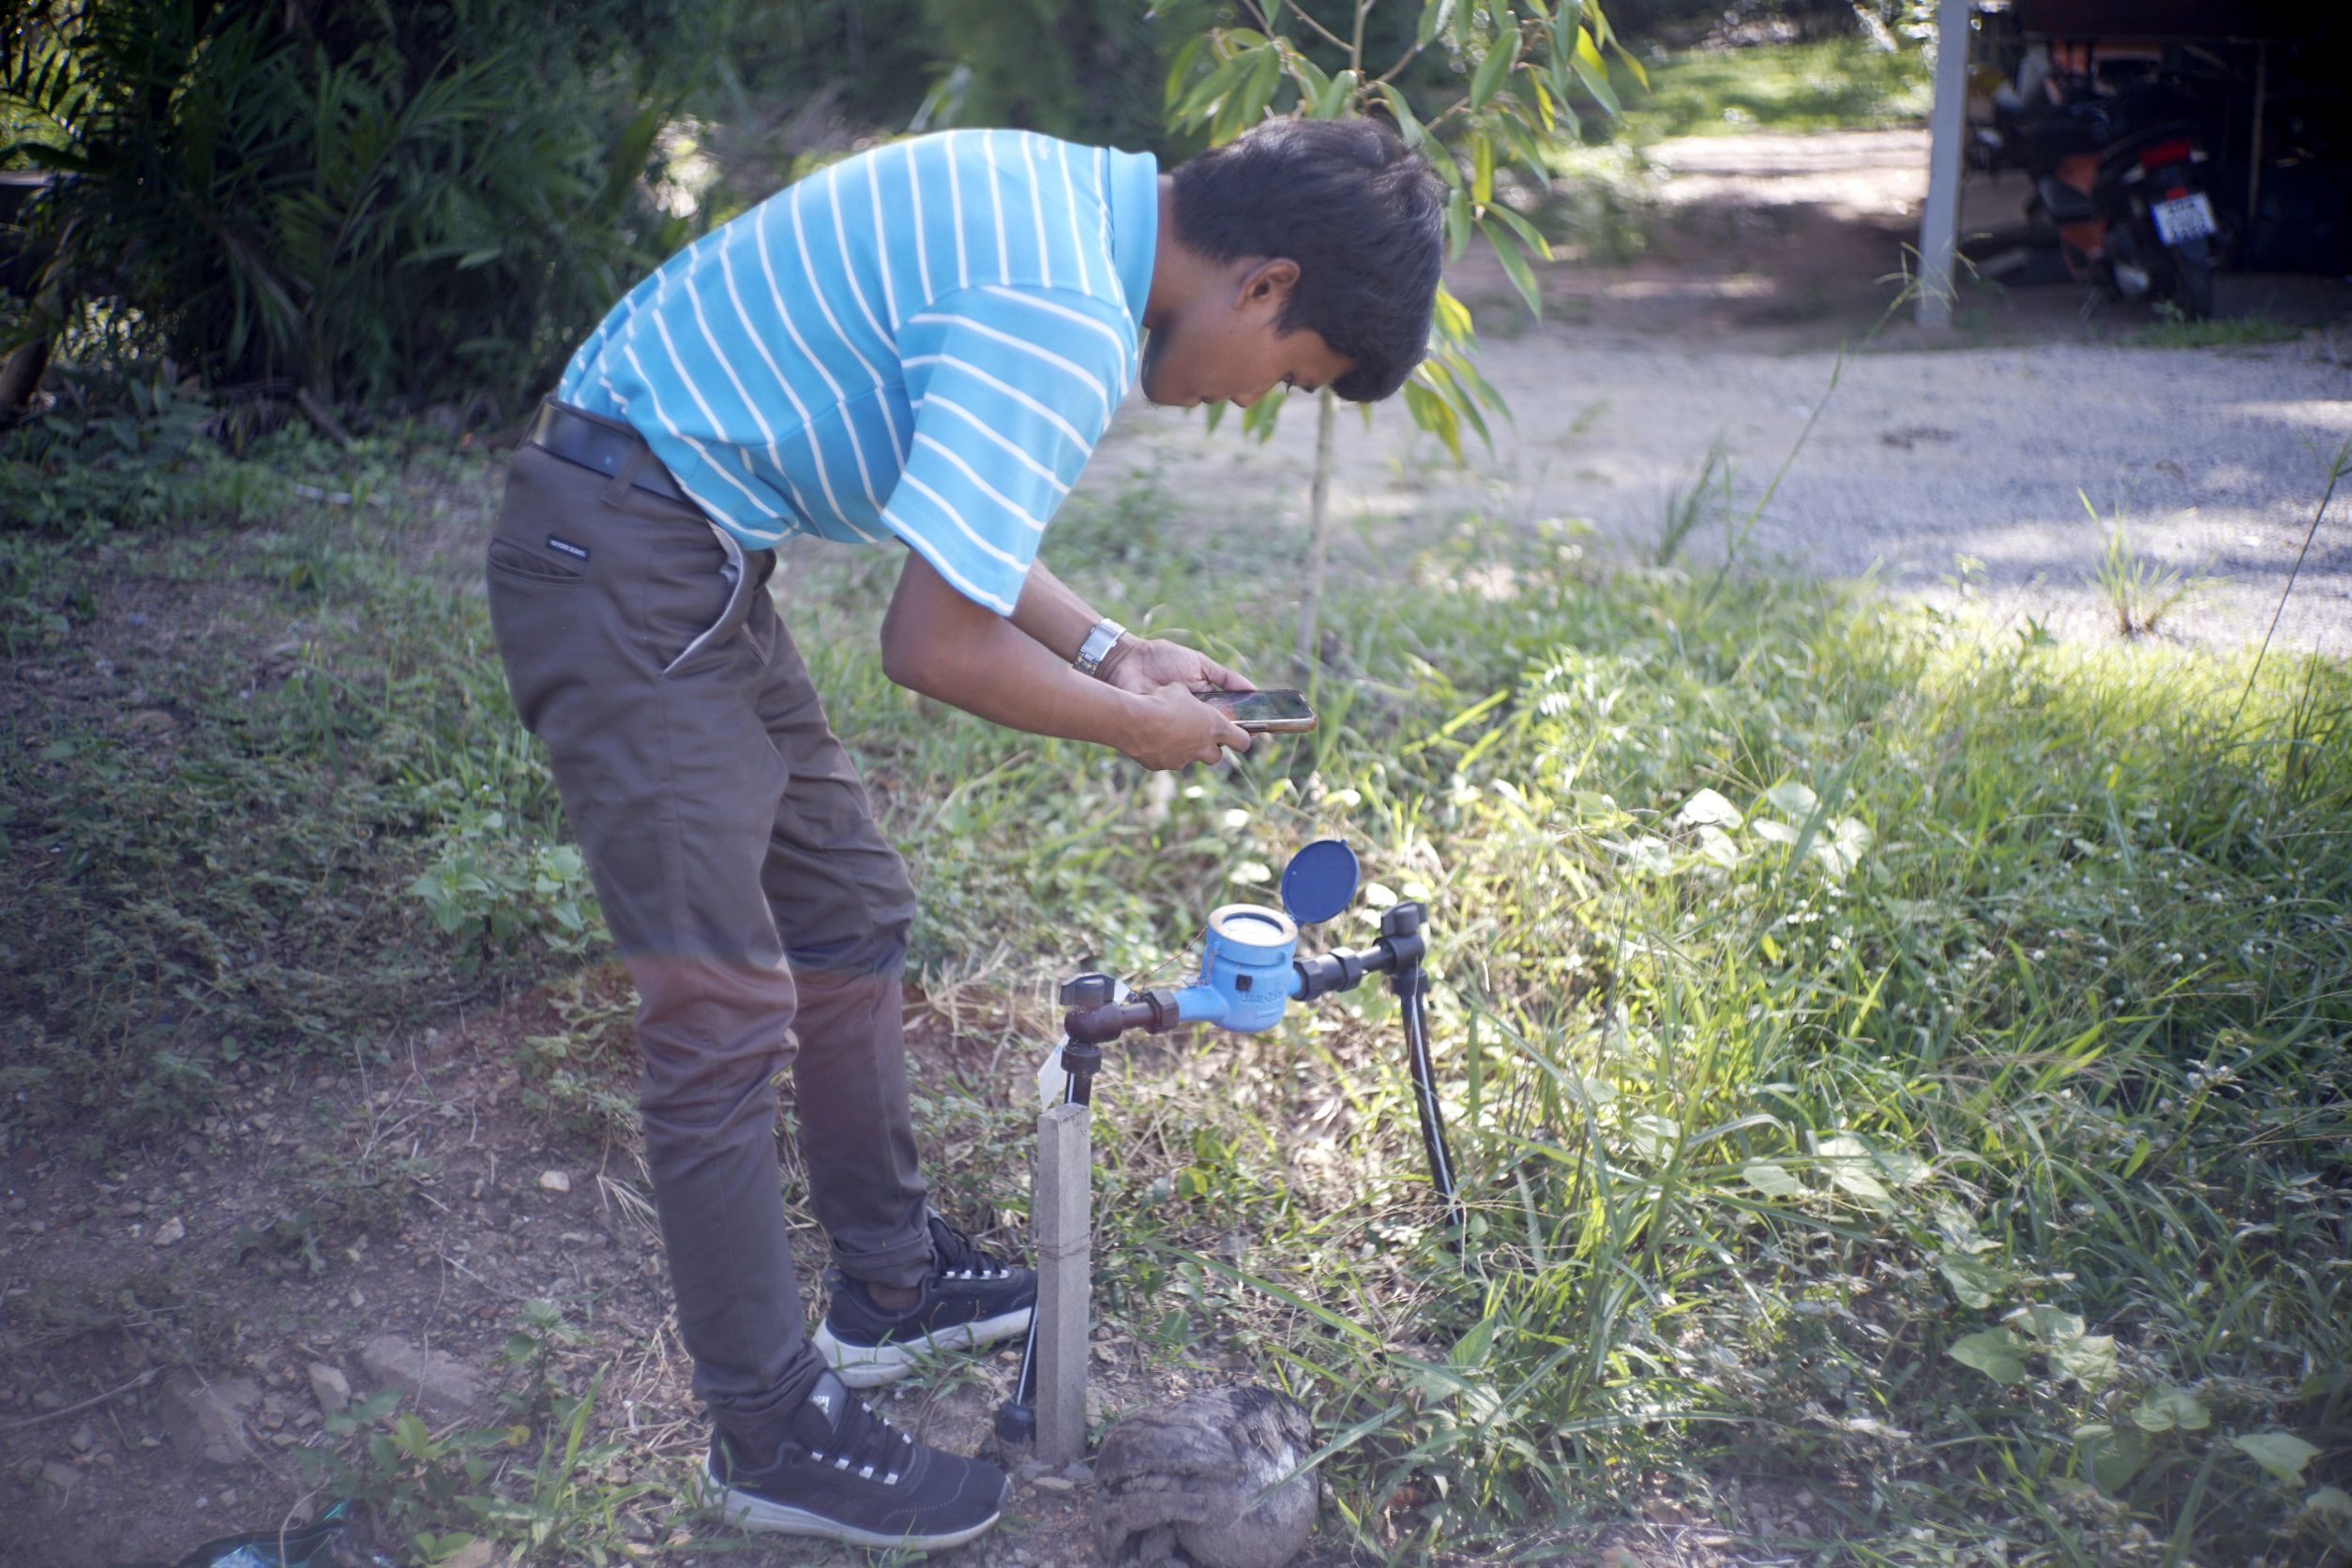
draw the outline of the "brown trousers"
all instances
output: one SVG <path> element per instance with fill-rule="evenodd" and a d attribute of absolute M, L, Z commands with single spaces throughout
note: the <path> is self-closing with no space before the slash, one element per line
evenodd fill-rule
<path fill-rule="evenodd" d="M 875 829 L 867 795 L 766 591 L 774 551 L 745 552 L 692 505 L 660 497 L 526 445 L 513 462 L 501 521 L 487 551 L 489 603 L 500 652 L 521 722 L 546 744 L 569 827 L 581 846 L 613 938 L 638 989 L 645 1147 L 695 1391 L 732 1435 L 764 1453 L 822 1369 L 806 1339 L 781 1194 L 774 1076 L 792 1064 L 811 1203 L 845 1274 L 886 1286 L 919 1283 L 932 1260 L 903 1064 L 900 974 L 914 899 L 901 858 Z"/>

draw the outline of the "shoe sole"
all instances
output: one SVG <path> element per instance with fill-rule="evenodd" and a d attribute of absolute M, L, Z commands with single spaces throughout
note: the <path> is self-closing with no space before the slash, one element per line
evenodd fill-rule
<path fill-rule="evenodd" d="M 1001 1517 L 1003 1498 L 985 1520 L 957 1530 L 927 1535 L 890 1535 L 864 1530 L 831 1519 L 815 1513 L 731 1489 L 705 1464 L 696 1476 L 700 1500 L 719 1512 L 729 1524 L 752 1532 L 823 1539 L 869 1548 L 931 1550 L 964 1545 L 989 1530 Z"/>
<path fill-rule="evenodd" d="M 848 1344 L 833 1334 L 828 1324 L 822 1324 L 812 1338 L 815 1349 L 848 1387 L 857 1389 L 868 1388 L 903 1379 L 916 1370 L 925 1358 L 938 1351 L 968 1349 L 1000 1341 L 1027 1331 L 1034 1309 L 1025 1306 L 1015 1311 L 944 1328 L 917 1338 L 868 1347 Z"/>

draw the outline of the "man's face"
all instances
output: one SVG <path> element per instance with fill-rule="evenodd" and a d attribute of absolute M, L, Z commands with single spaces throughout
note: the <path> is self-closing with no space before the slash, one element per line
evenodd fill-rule
<path fill-rule="evenodd" d="M 1145 397 L 1153 403 L 1186 407 L 1224 400 L 1247 408 L 1279 384 L 1317 390 L 1354 369 L 1353 361 L 1334 352 L 1319 333 L 1309 330 L 1282 333 L 1275 324 L 1299 274 L 1294 261 L 1236 261 L 1229 271 L 1229 287 L 1208 291 L 1151 331 L 1143 354 L 1140 380 Z"/>

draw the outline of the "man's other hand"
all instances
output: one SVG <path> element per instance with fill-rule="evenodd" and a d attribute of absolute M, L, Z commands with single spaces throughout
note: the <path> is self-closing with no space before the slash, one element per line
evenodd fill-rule
<path fill-rule="evenodd" d="M 1117 748 L 1140 765 L 1155 771 L 1171 770 L 1197 762 L 1213 763 L 1220 760 L 1221 748 L 1247 751 L 1253 738 L 1215 708 L 1193 695 L 1195 686 L 1177 680 L 1142 692 L 1132 733 Z M 1199 664 L 1214 671 L 1220 667 L 1202 659 Z"/>
<path fill-rule="evenodd" d="M 1193 690 L 1214 687 L 1236 691 L 1256 690 L 1253 682 L 1193 649 L 1169 641 L 1129 636 L 1122 638 L 1098 667 L 1098 678 L 1121 689 L 1139 695 L 1151 695 L 1163 686 L 1177 685 Z"/>

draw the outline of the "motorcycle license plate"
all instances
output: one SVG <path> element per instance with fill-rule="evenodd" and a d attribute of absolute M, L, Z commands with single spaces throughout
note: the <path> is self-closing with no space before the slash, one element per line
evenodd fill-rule
<path fill-rule="evenodd" d="M 2217 233 L 2217 225 L 2209 197 L 2204 192 L 2194 192 L 2182 197 L 2151 204 L 2150 212 L 2161 239 L 2166 246 L 2177 246 L 2189 239 L 2211 236 Z"/>

